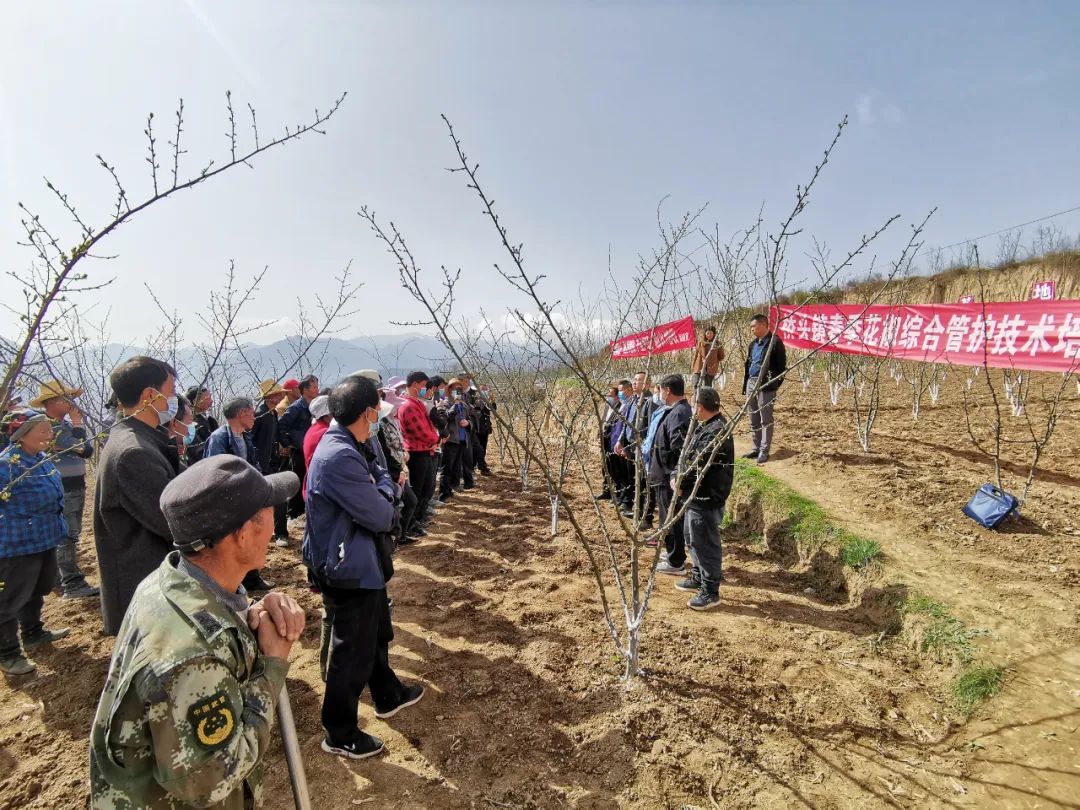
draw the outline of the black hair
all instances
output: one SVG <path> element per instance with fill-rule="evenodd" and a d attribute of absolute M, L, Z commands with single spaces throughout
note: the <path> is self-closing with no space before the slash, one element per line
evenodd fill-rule
<path fill-rule="evenodd" d="M 713 412 L 718 412 L 720 408 L 720 394 L 714 388 L 702 386 L 697 391 L 696 397 L 697 401 L 706 411 Z"/>
<path fill-rule="evenodd" d="M 332 388 L 329 386 L 323 388 L 318 392 L 321 397 L 322 395 L 329 396 Z"/>
<path fill-rule="evenodd" d="M 302 393 L 312 385 L 318 382 L 317 376 L 313 375 L 307 375 L 299 381 L 298 390 Z"/>
<path fill-rule="evenodd" d="M 429 383 L 429 376 L 424 371 L 414 371 L 409 373 L 406 379 L 406 385 L 411 386 L 417 382 Z"/>
<path fill-rule="evenodd" d="M 618 387 L 632 387 L 632 382 L 628 379 L 624 378 L 618 382 Z"/>
<path fill-rule="evenodd" d="M 232 419 L 237 417 L 241 411 L 248 409 L 254 409 L 253 401 L 249 398 L 243 397 L 235 397 L 226 402 L 223 409 L 223 416 L 227 419 Z"/>
<path fill-rule="evenodd" d="M 648 372 L 642 369 L 637 370 L 633 376 L 643 375 L 647 381 L 649 378 Z"/>
<path fill-rule="evenodd" d="M 444 378 L 438 375 L 429 378 L 428 383 L 430 388 L 437 388 L 446 385 L 446 382 Z"/>
<path fill-rule="evenodd" d="M 366 377 L 349 377 L 335 385 L 329 397 L 330 413 L 337 422 L 345 427 L 350 427 L 370 409 L 379 407 L 380 401 L 376 384 Z"/>
<path fill-rule="evenodd" d="M 186 414 L 190 412 L 193 413 L 192 401 L 186 396 L 182 395 L 178 395 L 177 399 L 178 403 L 177 414 L 175 418 L 176 420 L 180 420 Z"/>
<path fill-rule="evenodd" d="M 769 317 L 762 313 L 755 313 L 750 320 L 751 323 L 762 323 L 769 324 Z"/>
<path fill-rule="evenodd" d="M 685 384 L 682 375 L 672 374 L 663 378 L 659 384 L 662 389 L 666 389 L 676 396 L 683 396 L 685 393 Z"/>
<path fill-rule="evenodd" d="M 184 395 L 191 404 L 196 404 L 202 393 L 210 391 L 206 386 L 193 386 L 188 388 Z"/>
<path fill-rule="evenodd" d="M 127 407 L 132 407 L 138 404 L 143 391 L 148 388 L 160 389 L 171 375 L 175 377 L 175 373 L 167 363 L 147 356 L 135 356 L 121 363 L 110 374 L 110 384 L 120 405 Z"/>

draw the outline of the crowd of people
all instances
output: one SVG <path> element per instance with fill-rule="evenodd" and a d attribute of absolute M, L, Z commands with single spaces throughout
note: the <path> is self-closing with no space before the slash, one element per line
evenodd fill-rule
<path fill-rule="evenodd" d="M 489 473 L 487 448 L 497 403 L 488 388 L 460 373 L 447 379 L 420 371 L 384 380 L 377 370 L 361 370 L 326 388 L 317 377 L 260 383 L 258 398 L 234 397 L 224 403 L 217 422 L 211 390 L 198 385 L 180 394 L 176 371 L 164 361 L 138 355 L 122 362 L 109 376 L 116 416 L 106 436 L 88 436 L 76 401 L 83 391 L 54 380 L 45 384 L 29 409 L 4 414 L 0 476 L 0 671 L 18 677 L 36 670 L 26 652 L 67 636 L 67 628 L 46 629 L 40 617 L 45 596 L 58 584 L 64 599 L 99 599 L 105 633 L 118 637 L 91 735 L 92 806 L 156 806 L 174 801 L 241 807 L 259 801 L 260 768 L 288 665 L 288 651 L 304 629 L 304 612 L 292 597 L 271 591 L 255 602 L 248 594 L 273 588 L 261 575 L 269 543 L 288 548 L 296 518 L 305 515 L 300 551 L 311 590 L 322 596 L 323 751 L 356 760 L 382 752 L 384 744 L 358 725 L 358 702 L 366 687 L 380 719 L 421 701 L 425 687 L 400 681 L 389 663 L 392 601 L 387 594 L 397 550 L 423 539 L 436 510 Z M 648 528 L 678 514 L 663 534 L 658 573 L 680 576 L 675 588 L 695 592 L 687 606 L 705 611 L 718 605 L 722 555 L 719 527 L 733 476 L 734 446 L 710 380 L 723 356 L 713 329 L 702 338 L 689 391 L 681 374 L 666 375 L 654 387 L 644 371 L 613 386 L 604 425 L 605 494 L 623 514 Z M 755 315 L 743 387 L 752 404 L 754 455 L 761 464 L 768 459 L 776 369 L 784 369 L 783 345 Z M 92 525 L 101 589 L 88 583 L 76 560 L 86 491 L 86 462 L 97 450 Z"/>

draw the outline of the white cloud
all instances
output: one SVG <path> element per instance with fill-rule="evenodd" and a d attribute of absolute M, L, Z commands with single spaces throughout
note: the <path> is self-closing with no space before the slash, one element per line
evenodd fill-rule
<path fill-rule="evenodd" d="M 868 127 L 874 126 L 879 122 L 890 125 L 901 124 L 905 118 L 904 114 L 900 107 L 893 103 L 883 100 L 880 92 L 875 91 L 861 93 L 857 98 L 855 104 L 856 117 L 860 125 Z"/>

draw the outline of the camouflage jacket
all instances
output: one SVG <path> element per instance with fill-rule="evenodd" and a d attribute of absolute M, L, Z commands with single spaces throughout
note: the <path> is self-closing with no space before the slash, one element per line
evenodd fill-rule
<path fill-rule="evenodd" d="M 192 807 L 234 809 L 257 806 L 261 798 L 262 757 L 269 746 L 275 706 L 289 668 L 286 660 L 260 655 L 255 638 L 243 619 L 193 578 L 177 568 L 180 552 L 173 552 L 139 585 L 119 631 L 106 683 L 92 727 L 90 754 L 91 806 L 97 810 Z"/>

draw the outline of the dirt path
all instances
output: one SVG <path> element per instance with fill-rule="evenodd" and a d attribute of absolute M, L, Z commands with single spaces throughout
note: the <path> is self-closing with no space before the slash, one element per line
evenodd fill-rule
<path fill-rule="evenodd" d="M 385 757 L 359 763 L 345 762 L 319 751 L 318 600 L 306 591 L 297 548 L 271 549 L 267 575 L 303 601 L 310 625 L 293 657 L 289 688 L 317 808 L 792 807 L 1078 806 L 1077 722 L 1075 557 L 1059 555 L 1060 535 L 965 538 L 973 532 L 916 502 L 955 497 L 913 471 L 902 492 L 885 481 L 919 465 L 896 448 L 896 461 L 872 467 L 829 455 L 846 452 L 826 413 L 817 413 L 809 439 L 789 426 L 810 423 L 810 413 L 789 414 L 782 447 L 768 469 L 798 490 L 817 499 L 853 530 L 878 536 L 888 556 L 885 574 L 945 600 L 961 618 L 992 633 L 976 641 L 982 651 L 1016 667 L 1005 691 L 964 726 L 954 726 L 943 674 L 897 643 L 878 646 L 879 626 L 869 604 L 826 601 L 804 593 L 809 580 L 735 541 L 726 545 L 722 609 L 694 614 L 669 580 L 660 582 L 646 623 L 643 663 L 649 674 L 627 692 L 578 546 L 565 529 L 550 538 L 547 496 L 524 492 L 513 476 L 497 475 L 442 509 L 430 538 L 399 553 L 392 593 L 396 634 L 390 656 L 400 675 L 429 685 L 424 701 L 386 722 L 375 720 L 369 703 L 361 707 L 361 724 L 389 743 Z M 73 626 L 72 637 L 37 656 L 40 674 L 30 682 L 0 686 L 0 807 L 80 807 L 86 796 L 86 737 L 111 650 L 94 606 L 48 598 L 48 622 Z M 268 808 L 292 807 L 283 755 L 276 741 L 268 754 Z M 588 531 L 598 529 L 579 492 L 577 504 Z M 943 476 L 931 457 L 925 475 Z"/>

